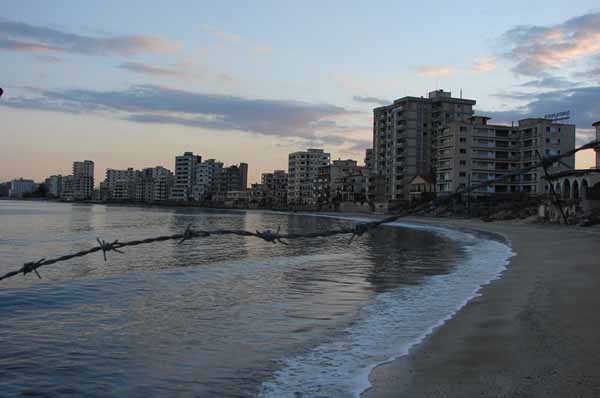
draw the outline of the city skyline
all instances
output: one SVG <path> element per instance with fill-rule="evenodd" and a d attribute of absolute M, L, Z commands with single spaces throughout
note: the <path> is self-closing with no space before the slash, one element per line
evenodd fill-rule
<path fill-rule="evenodd" d="M 174 155 L 190 151 L 231 164 L 249 163 L 249 182 L 259 182 L 263 172 L 286 168 L 288 153 L 312 147 L 323 148 L 336 158 L 364 159 L 364 150 L 372 145 L 372 109 L 406 95 L 424 95 L 439 87 L 477 100 L 476 114 L 491 116 L 494 124 L 570 109 L 579 144 L 592 139 L 591 123 L 600 118 L 600 75 L 597 67 L 600 54 L 600 13 L 592 0 L 566 4 L 555 2 L 534 2 L 513 7 L 467 3 L 460 7 L 439 3 L 413 8 L 392 3 L 376 7 L 342 3 L 304 3 L 303 7 L 266 2 L 247 8 L 216 5 L 206 9 L 193 2 L 140 4 L 55 2 L 50 10 L 32 1 L 9 2 L 0 18 L 0 57 L 4 73 L 0 84 L 5 90 L 0 109 L 4 127 L 0 133 L 4 150 L 0 162 L 0 182 L 22 177 L 39 181 L 51 174 L 68 174 L 72 159 L 92 159 L 96 164 L 96 180 L 100 181 L 105 168 L 165 166 L 174 169 Z M 580 169 L 593 165 L 593 153 L 587 153 L 576 160 Z M 442 21 L 434 20 L 437 11 L 449 16 Z"/>

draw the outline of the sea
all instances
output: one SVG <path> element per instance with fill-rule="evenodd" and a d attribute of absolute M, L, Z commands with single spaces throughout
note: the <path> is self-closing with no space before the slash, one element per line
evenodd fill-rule
<path fill-rule="evenodd" d="M 370 386 L 368 375 L 374 367 L 399 357 L 448 319 L 505 269 L 512 252 L 504 242 L 474 233 L 399 222 L 376 229 L 350 242 L 349 236 L 294 240 L 287 245 L 273 244 L 252 237 L 215 236 L 183 242 L 167 241 L 122 249 L 124 254 L 109 252 L 105 263 L 101 252 L 40 268 L 41 280 L 32 273 L 0 281 L 0 397 L 341 397 L 357 397 Z M 179 233 L 191 224 L 194 229 L 242 229 L 250 231 L 281 228 L 282 233 L 316 231 L 352 225 L 364 218 L 280 212 L 147 207 L 24 201 L 0 201 L 0 274 L 19 268 L 26 262 L 55 257 L 97 246 L 96 239 L 121 241 Z"/>

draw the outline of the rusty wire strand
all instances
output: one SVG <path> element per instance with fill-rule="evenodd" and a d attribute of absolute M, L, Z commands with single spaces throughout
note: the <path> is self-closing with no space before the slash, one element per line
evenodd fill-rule
<path fill-rule="evenodd" d="M 280 233 L 280 226 L 276 231 L 268 230 L 251 232 L 244 230 L 218 229 L 214 230 L 194 230 L 190 223 L 183 233 L 122 242 L 118 240 L 108 242 L 97 238 L 98 246 L 50 259 L 43 258 L 37 261 L 26 263 L 20 268 L 0 276 L 0 280 L 6 279 L 22 273 L 24 275 L 33 272 L 41 279 L 38 269 L 43 266 L 65 261 L 102 251 L 104 260 L 107 260 L 106 254 L 112 251 L 120 254 L 124 254 L 121 248 L 171 240 L 175 240 L 179 245 L 189 240 L 214 236 L 225 236 L 229 235 L 247 237 L 255 237 L 274 244 L 279 243 L 287 245 L 286 240 L 324 238 L 339 235 L 351 235 L 349 243 L 356 237 L 360 237 L 364 234 L 382 225 L 394 222 L 401 218 L 412 214 L 416 214 L 449 201 L 466 193 L 486 187 L 509 178 L 525 174 L 540 167 L 546 169 L 554 163 L 562 163 L 561 159 L 573 155 L 582 150 L 600 148 L 600 141 L 593 141 L 560 155 L 541 157 L 539 161 L 529 166 L 484 182 L 459 189 L 448 195 L 439 197 L 431 201 L 389 217 L 375 221 L 357 223 L 350 227 L 304 233 L 290 233 L 284 234 Z"/>

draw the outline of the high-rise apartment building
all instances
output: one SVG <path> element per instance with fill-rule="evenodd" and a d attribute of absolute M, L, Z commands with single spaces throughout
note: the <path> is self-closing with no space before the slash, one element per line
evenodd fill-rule
<path fill-rule="evenodd" d="M 94 188 L 94 162 L 90 160 L 85 160 L 83 161 L 77 161 L 73 162 L 73 189 L 72 193 L 75 200 L 86 200 L 91 199 Z"/>
<path fill-rule="evenodd" d="M 175 163 L 175 180 L 170 196 L 172 200 L 179 201 L 188 201 L 192 199 L 192 191 L 195 180 L 197 166 L 202 162 L 201 156 L 195 155 L 191 152 L 186 152 L 180 156 L 176 156 Z"/>
<path fill-rule="evenodd" d="M 381 178 L 385 187 L 385 200 L 399 200 L 408 198 L 408 190 L 406 185 L 414 176 L 430 174 L 432 166 L 431 141 L 432 133 L 442 125 L 455 120 L 463 120 L 473 115 L 473 107 L 477 101 L 452 97 L 450 92 L 438 90 L 429 93 L 428 98 L 410 97 L 405 97 L 395 100 L 391 105 L 374 108 L 373 144 L 372 163 L 373 178 Z"/>
<path fill-rule="evenodd" d="M 223 167 L 223 163 L 219 162 L 214 159 L 208 159 L 198 164 L 196 169 L 195 182 L 193 188 L 193 197 L 195 201 L 202 201 L 208 199 L 214 191 L 215 180 L 217 175 L 221 174 Z"/>
<path fill-rule="evenodd" d="M 309 149 L 306 151 L 301 151 L 288 154 L 288 188 L 287 200 L 289 204 L 314 205 L 317 201 L 316 184 L 318 177 L 320 168 L 329 165 L 330 161 L 330 154 L 325 152 L 321 149 Z"/>
<path fill-rule="evenodd" d="M 442 126 L 433 134 L 434 167 L 436 179 L 436 192 L 441 194 L 454 192 L 458 189 L 479 184 L 486 181 L 495 179 L 531 165 L 539 160 L 537 156 L 547 156 L 558 155 L 574 148 L 575 144 L 575 125 L 555 123 L 546 119 L 524 119 L 519 121 L 517 126 L 495 125 L 489 124 L 487 117 L 476 116 L 460 121 L 453 121 Z M 516 192 L 543 193 L 548 191 L 547 183 L 543 178 L 543 169 L 536 169 L 522 176 L 513 176 L 487 187 L 473 191 L 478 194 Z M 549 173 L 556 173 L 568 168 L 559 163 L 549 168 Z M 562 159 L 568 167 L 574 168 L 574 156 Z"/>

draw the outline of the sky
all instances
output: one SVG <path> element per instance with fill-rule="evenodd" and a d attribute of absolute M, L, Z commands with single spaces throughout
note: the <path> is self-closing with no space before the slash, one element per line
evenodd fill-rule
<path fill-rule="evenodd" d="M 372 140 L 372 109 L 404 96 L 426 96 L 428 92 L 440 88 L 477 101 L 476 114 L 489 115 L 496 124 L 570 109 L 579 144 L 592 140 L 592 123 L 600 119 L 600 7 L 596 1 L 404 2 L 304 1 L 207 2 L 201 1 L 54 1 L 4 0 L 0 18 L 0 86 L 6 91 L 0 100 L 0 182 L 23 176 L 39 181 L 52 174 L 70 174 L 73 160 L 94 160 L 97 181 L 103 179 L 105 168 L 140 168 L 160 165 L 173 169 L 175 154 L 190 151 L 231 164 L 248 162 L 250 182 L 260 181 L 260 173 L 287 168 L 287 153 L 314 147 L 325 148 L 334 158 L 362 159 Z M 580 153 L 576 166 L 584 169 L 593 165 L 592 153 Z"/>

